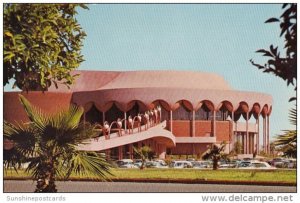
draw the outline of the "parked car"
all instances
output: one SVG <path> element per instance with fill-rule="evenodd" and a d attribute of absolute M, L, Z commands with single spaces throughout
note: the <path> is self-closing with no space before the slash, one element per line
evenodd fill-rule
<path fill-rule="evenodd" d="M 193 166 L 191 162 L 187 161 L 172 161 L 170 165 L 171 168 L 192 168 Z"/>
<path fill-rule="evenodd" d="M 211 166 L 211 163 L 208 161 L 194 161 L 192 162 L 193 168 L 199 169 L 208 168 L 212 167 Z"/>
<path fill-rule="evenodd" d="M 142 160 L 141 159 L 137 159 L 133 161 L 133 164 L 139 167 L 140 168 L 142 164 Z"/>
<path fill-rule="evenodd" d="M 249 166 L 245 167 L 241 167 L 241 169 L 257 169 L 262 170 L 260 169 L 267 170 L 276 170 L 277 168 L 270 165 L 266 162 L 254 161 L 250 163 Z"/>
<path fill-rule="evenodd" d="M 297 166 L 297 160 L 295 159 L 289 159 L 288 166 L 288 168 L 292 169 L 290 168 L 296 168 Z"/>
<path fill-rule="evenodd" d="M 278 157 L 280 158 L 274 158 L 274 159 L 270 161 L 270 165 L 275 166 L 273 167 L 283 168 L 288 167 L 289 160 L 288 160 L 284 158 Z"/>
<path fill-rule="evenodd" d="M 138 168 L 138 166 L 134 165 L 134 164 L 133 160 L 129 159 L 121 159 L 123 160 L 119 160 L 116 162 L 119 168 Z"/>
<path fill-rule="evenodd" d="M 236 168 L 236 167 L 238 163 L 236 162 L 226 162 L 228 163 L 221 164 L 220 163 L 219 168 L 226 168 L 224 169 L 229 168 Z"/>
<path fill-rule="evenodd" d="M 168 168 L 168 165 L 166 164 L 161 163 L 163 162 L 155 161 L 149 161 L 146 163 L 146 167 L 149 168 Z"/>
<path fill-rule="evenodd" d="M 163 160 L 159 159 L 154 161 L 158 162 L 163 166 L 168 166 L 168 164 Z"/>
<path fill-rule="evenodd" d="M 243 161 L 239 162 L 236 166 L 236 168 L 244 168 L 249 167 L 249 165 L 253 162 L 251 161 Z"/>
<path fill-rule="evenodd" d="M 193 162 L 196 161 L 195 158 L 189 158 L 185 161 Z"/>
<path fill-rule="evenodd" d="M 125 163 L 127 164 L 120 165 L 119 168 L 140 168 L 138 166 L 133 164 L 134 163 Z"/>

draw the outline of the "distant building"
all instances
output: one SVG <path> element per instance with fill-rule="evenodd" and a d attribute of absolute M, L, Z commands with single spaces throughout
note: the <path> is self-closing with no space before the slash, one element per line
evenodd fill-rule
<path fill-rule="evenodd" d="M 166 154 L 173 155 L 200 155 L 207 149 L 207 145 L 214 143 L 219 144 L 223 141 L 227 142 L 227 152 L 232 150 L 235 142 L 240 141 L 243 147 L 242 154 L 252 154 L 261 150 L 269 152 L 269 118 L 272 108 L 272 97 L 266 94 L 233 90 L 221 76 L 210 73 L 185 71 L 161 70 L 159 71 L 129 71 L 125 72 L 101 71 L 74 71 L 80 75 L 73 86 L 69 89 L 63 86 L 58 89 L 51 87 L 46 93 L 38 92 L 21 93 L 33 103 L 47 112 L 54 112 L 62 108 L 68 107 L 72 103 L 82 106 L 85 111 L 82 120 L 86 122 L 97 123 L 103 126 L 106 120 L 111 127 L 106 137 L 100 135 L 99 139 L 91 141 L 91 145 L 81 146 L 86 150 L 104 151 L 113 159 L 133 158 L 133 147 L 148 145 L 154 150 L 158 157 L 164 158 Z M 18 100 L 18 92 L 4 92 L 4 119 L 11 122 L 28 120 Z M 145 111 L 154 122 L 146 131 Z M 129 115 L 133 120 L 133 133 L 129 133 L 129 127 L 128 119 Z M 118 118 L 122 125 L 121 135 L 117 133 L 121 130 L 115 125 Z M 255 119 L 255 123 L 248 122 L 252 115 Z M 142 118 L 139 124 L 137 117 L 140 113 Z M 151 117 L 150 111 L 158 115 Z M 238 122 L 244 116 L 244 122 Z M 140 124 L 142 129 L 137 130 Z M 258 148 L 262 145 L 263 149 Z"/>

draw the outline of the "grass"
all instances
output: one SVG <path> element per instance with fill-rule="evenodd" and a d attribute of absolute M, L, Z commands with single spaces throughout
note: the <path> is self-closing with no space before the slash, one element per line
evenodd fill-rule
<path fill-rule="evenodd" d="M 179 169 L 146 169 L 142 170 L 136 169 L 115 169 L 115 168 L 110 171 L 115 175 L 113 176 L 109 176 L 112 180 L 123 179 L 129 179 L 134 180 L 138 179 L 157 180 L 206 180 L 235 181 L 264 182 L 269 182 L 278 183 L 282 182 L 289 183 L 296 183 L 296 170 L 282 170 L 270 171 L 232 170 L 219 170 L 215 171 L 211 170 Z M 17 174 L 14 170 L 9 170 L 4 173 L 4 179 L 11 179 L 30 178 L 30 174 L 27 173 L 23 170 L 19 170 Z M 72 174 L 70 178 L 73 179 L 95 179 L 95 177 L 90 177 L 90 178 L 78 176 L 79 175 Z"/>

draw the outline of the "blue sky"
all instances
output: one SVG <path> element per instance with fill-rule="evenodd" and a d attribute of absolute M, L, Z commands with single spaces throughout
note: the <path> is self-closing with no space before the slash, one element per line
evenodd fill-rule
<path fill-rule="evenodd" d="M 253 66 L 248 60 L 253 59 L 257 62 L 264 62 L 268 59 L 254 52 L 261 48 L 268 48 L 271 44 L 278 45 L 282 50 L 283 44 L 283 39 L 279 37 L 280 31 L 279 24 L 274 23 L 268 24 L 264 23 L 269 17 L 279 17 L 282 13 L 281 4 L 124 4 L 115 5 L 111 4 L 98 4 L 89 6 L 89 10 L 79 10 L 78 20 L 88 35 L 84 43 L 83 54 L 86 60 L 79 69 L 98 70 L 133 70 L 170 69 L 212 72 L 222 75 L 230 84 L 234 88 L 239 90 L 256 91 L 271 94 L 273 98 L 273 109 L 270 119 L 270 136 L 281 134 L 281 130 L 294 128 L 288 122 L 288 110 L 293 107 L 293 103 L 289 103 L 288 99 L 294 94 L 293 88 L 287 86 L 283 80 L 270 74 L 264 74 Z"/>
<path fill-rule="evenodd" d="M 234 89 L 267 93 L 273 95 L 273 109 L 270 119 L 270 136 L 281 134 L 281 130 L 294 128 L 288 122 L 288 110 L 293 107 L 293 103 L 289 103 L 288 99 L 294 95 L 293 87 L 288 87 L 283 80 L 270 74 L 264 74 L 249 63 L 250 58 L 262 63 L 268 59 L 254 52 L 261 48 L 268 48 L 271 44 L 278 45 L 282 50 L 283 44 L 283 39 L 279 37 L 280 31 L 279 24 L 273 23 L 265 25 L 264 21 L 271 17 L 279 17 L 282 13 L 281 4 L 89 4 L 89 10 L 78 9 L 77 19 L 87 34 L 82 52 L 86 61 L 81 64 L 79 70 L 135 70 L 168 69 L 202 71 L 216 73 L 223 76 Z"/>

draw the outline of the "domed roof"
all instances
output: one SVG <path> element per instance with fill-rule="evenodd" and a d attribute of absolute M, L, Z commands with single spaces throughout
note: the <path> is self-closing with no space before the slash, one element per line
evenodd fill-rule
<path fill-rule="evenodd" d="M 167 70 L 157 70 L 135 71 L 83 71 L 79 70 L 72 73 L 80 75 L 76 79 L 74 83 L 69 90 L 61 84 L 57 90 L 52 85 L 49 89 L 49 91 L 70 92 L 100 90 L 114 89 L 135 88 L 166 88 L 199 89 L 222 90 L 230 90 L 232 89 L 228 83 L 219 75 L 211 73 L 203 72 L 189 71 Z"/>
<path fill-rule="evenodd" d="M 216 74 L 208 73 L 204 72 L 186 71 L 162 70 L 153 70 L 149 71 L 132 71 L 120 72 L 120 74 L 105 85 L 99 88 L 99 90 L 110 89 L 135 88 L 178 88 L 201 89 L 231 90 L 231 88 L 227 82 L 220 76 Z"/>

